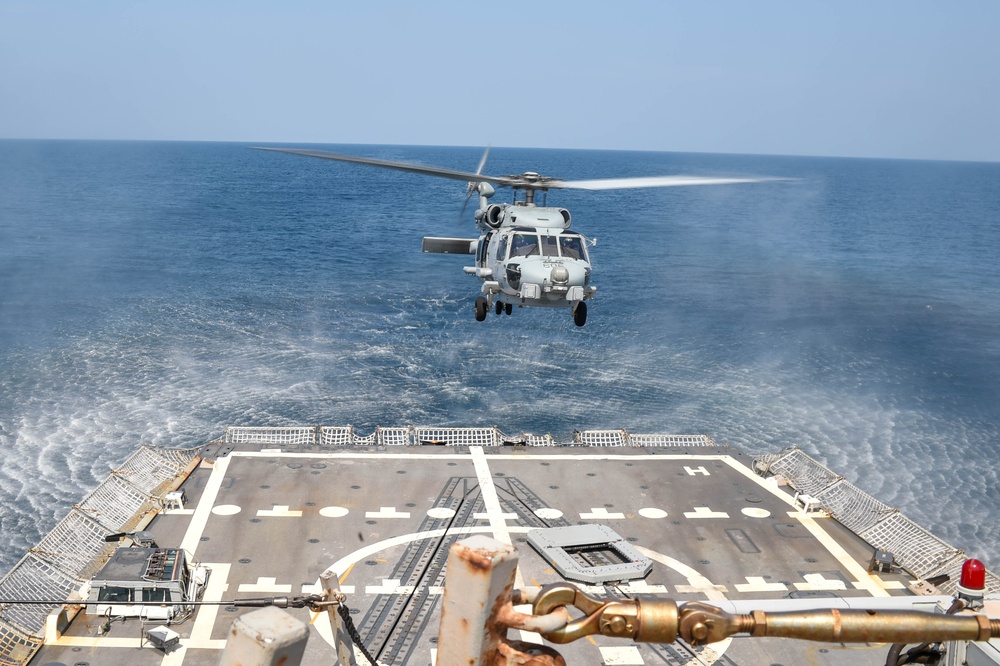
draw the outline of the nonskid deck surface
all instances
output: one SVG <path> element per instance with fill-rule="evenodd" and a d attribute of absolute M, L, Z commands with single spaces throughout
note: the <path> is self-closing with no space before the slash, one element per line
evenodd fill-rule
<path fill-rule="evenodd" d="M 789 490 L 764 481 L 751 471 L 749 458 L 728 448 L 702 447 L 659 449 L 560 447 L 356 447 L 324 452 L 263 450 L 243 447 L 200 465 L 184 483 L 186 507 L 164 511 L 149 526 L 160 546 L 180 546 L 213 570 L 204 600 L 309 594 L 318 591 L 318 576 L 331 567 L 338 575 L 355 623 L 368 649 L 384 664 L 431 664 L 436 651 L 438 622 L 448 546 L 467 535 L 484 534 L 517 547 L 520 557 L 518 584 L 542 585 L 563 580 L 525 541 L 529 529 L 584 524 L 608 525 L 655 563 L 646 579 L 588 589 L 594 594 L 625 598 L 645 594 L 665 595 L 676 600 L 816 599 L 910 595 L 906 574 L 868 574 L 872 548 L 832 519 L 799 511 Z M 233 620 L 247 608 L 203 606 L 191 621 L 171 627 L 182 635 L 181 647 L 167 654 L 150 647 L 139 649 L 141 628 L 137 620 L 114 623 L 107 636 L 97 637 L 101 618 L 80 614 L 59 641 L 44 646 L 32 664 L 216 664 Z M 557 647 L 570 664 L 802 663 L 807 655 L 817 663 L 884 663 L 886 648 L 812 644 L 743 638 L 695 650 L 681 645 L 642 645 L 599 637 Z M 334 662 L 327 617 L 289 609 L 312 627 L 304 664 Z"/>

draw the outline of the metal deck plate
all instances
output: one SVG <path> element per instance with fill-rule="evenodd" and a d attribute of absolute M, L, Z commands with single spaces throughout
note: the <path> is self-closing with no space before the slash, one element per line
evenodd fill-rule
<path fill-rule="evenodd" d="M 866 544 L 833 520 L 799 512 L 787 490 L 765 483 L 748 468 L 749 459 L 727 449 L 700 447 L 685 449 L 596 448 L 358 447 L 332 451 L 259 451 L 243 446 L 194 471 L 183 486 L 188 499 L 184 509 L 163 511 L 149 526 L 161 546 L 181 546 L 212 570 L 206 600 L 316 593 L 319 574 L 330 568 L 338 574 L 355 622 L 369 650 L 384 664 L 431 664 L 434 657 L 447 550 L 453 542 L 472 534 L 484 534 L 520 549 L 517 586 L 542 585 L 563 580 L 551 563 L 527 546 L 527 535 L 532 529 L 586 525 L 608 526 L 653 565 L 646 579 L 608 586 L 584 586 L 588 593 L 616 597 L 650 594 L 717 602 L 806 596 L 822 603 L 830 597 L 869 597 L 907 594 L 904 574 L 870 575 L 864 570 L 872 555 Z M 168 656 L 152 648 L 139 649 L 141 630 L 138 622 L 115 623 L 107 636 L 97 637 L 98 622 L 79 615 L 62 638 L 42 648 L 36 663 L 145 664 L 216 664 L 233 620 L 248 610 L 229 606 L 201 608 L 192 621 L 170 627 L 181 634 L 180 646 Z M 695 650 L 682 645 L 639 645 L 597 637 L 558 647 L 570 664 L 633 664 L 742 663 L 801 663 L 810 655 L 819 664 L 858 664 L 858 647 L 824 646 L 818 654 L 814 645 L 774 640 L 733 640 Z M 329 622 L 304 610 L 289 610 L 311 625 L 304 663 L 333 663 Z M 870 662 L 885 661 L 885 648 L 872 648 Z"/>
<path fill-rule="evenodd" d="M 585 582 L 590 584 L 628 581 L 644 578 L 652 569 L 653 561 L 633 548 L 625 539 L 605 525 L 593 524 L 530 530 L 527 534 L 528 542 L 567 580 Z"/>

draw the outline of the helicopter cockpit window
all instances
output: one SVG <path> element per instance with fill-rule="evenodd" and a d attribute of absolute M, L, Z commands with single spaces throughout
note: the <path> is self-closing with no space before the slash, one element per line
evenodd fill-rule
<path fill-rule="evenodd" d="M 503 261 L 506 257 L 507 243 L 507 238 L 505 237 L 501 239 L 501 240 L 497 248 L 496 257 L 496 261 Z"/>
<path fill-rule="evenodd" d="M 564 235 L 559 237 L 561 248 L 561 252 L 563 257 L 575 259 L 585 259 L 582 238 L 578 236 L 568 236 Z"/>
<path fill-rule="evenodd" d="M 494 232 L 489 232 L 479 241 L 479 245 L 477 249 L 477 253 L 476 260 L 478 264 L 482 265 L 487 259 L 490 242 Z"/>
<path fill-rule="evenodd" d="M 555 257 L 559 256 L 558 249 L 558 238 L 555 236 L 549 236 L 541 236 L 541 241 L 542 255 L 548 257 Z"/>
<path fill-rule="evenodd" d="M 539 255 L 538 236 L 534 234 L 516 233 L 513 237 L 513 241 L 511 253 L 511 257 L 518 257 Z"/>

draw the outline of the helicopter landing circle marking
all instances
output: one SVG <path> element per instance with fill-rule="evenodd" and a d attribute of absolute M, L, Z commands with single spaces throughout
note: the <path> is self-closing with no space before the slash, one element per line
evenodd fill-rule
<path fill-rule="evenodd" d="M 464 526 L 450 529 L 438 529 L 401 535 L 370 544 L 343 557 L 328 567 L 326 571 L 332 571 L 340 578 L 340 572 L 349 572 L 354 564 L 392 547 L 426 539 L 438 538 L 446 534 L 464 535 L 480 533 L 491 533 L 493 528 L 486 526 Z M 710 580 L 695 569 L 669 556 L 640 546 L 635 546 L 639 552 L 684 576 L 692 587 L 697 588 L 711 601 L 723 601 L 727 598 L 722 592 L 723 586 L 713 585 Z M 721 658 L 732 642 L 732 637 L 706 646 L 700 656 L 703 664 L 709 666 Z M 319 633 L 329 645 L 336 647 L 328 614 L 324 612 L 316 615 L 313 623 Z M 507 527 L 509 533 L 525 533 L 534 528 L 516 526 Z M 317 579 L 314 585 L 316 589 L 322 589 L 321 579 Z"/>
<path fill-rule="evenodd" d="M 667 517 L 668 513 L 662 509 L 647 507 L 638 510 L 638 514 L 643 517 L 653 519 L 661 519 Z"/>
<path fill-rule="evenodd" d="M 321 509 L 319 512 L 321 516 L 335 518 L 342 517 L 348 515 L 349 511 L 348 508 L 336 506 L 329 506 Z"/>
<path fill-rule="evenodd" d="M 234 515 L 240 513 L 241 507 L 234 505 L 218 505 L 212 508 L 211 512 L 216 515 L 225 516 Z"/>

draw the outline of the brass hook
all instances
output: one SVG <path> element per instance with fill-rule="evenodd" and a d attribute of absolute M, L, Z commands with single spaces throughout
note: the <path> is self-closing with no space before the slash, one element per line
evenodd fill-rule
<path fill-rule="evenodd" d="M 628 638 L 641 642 L 669 643 L 676 639 L 678 623 L 678 607 L 672 600 L 647 598 L 643 599 L 603 600 L 589 596 L 572 584 L 558 583 L 542 588 L 533 607 L 534 614 L 546 614 L 561 606 L 572 606 L 586 614 L 583 618 L 569 622 L 565 627 L 558 630 L 542 634 L 546 639 L 556 643 L 567 643 L 589 635 L 599 634 L 611 637 Z"/>
<path fill-rule="evenodd" d="M 542 635 L 553 643 L 568 643 L 588 635 L 601 633 L 601 617 L 609 603 L 589 596 L 573 585 L 561 583 L 544 586 L 539 593 L 533 606 L 533 615 L 547 615 L 560 607 L 571 606 L 585 613 L 585 617 L 568 623 L 565 627 Z"/>

